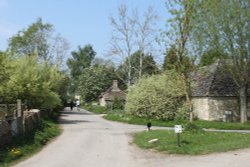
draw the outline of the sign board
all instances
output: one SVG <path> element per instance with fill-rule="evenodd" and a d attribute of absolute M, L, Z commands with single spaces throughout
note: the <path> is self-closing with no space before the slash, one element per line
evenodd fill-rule
<path fill-rule="evenodd" d="M 175 125 L 175 133 L 182 133 L 182 126 L 180 125 Z"/>

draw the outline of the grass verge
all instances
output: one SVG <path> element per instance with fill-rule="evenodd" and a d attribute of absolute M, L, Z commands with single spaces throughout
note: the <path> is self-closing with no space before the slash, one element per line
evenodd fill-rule
<path fill-rule="evenodd" d="M 217 152 L 222 152 L 249 147 L 250 147 L 250 134 L 238 133 L 233 133 L 211 132 L 198 132 L 200 133 L 185 132 L 181 134 L 181 145 L 179 148 L 177 145 L 177 135 L 173 131 L 153 130 L 155 131 L 143 132 L 134 135 L 134 143 L 141 148 L 146 149 L 152 149 L 173 154 L 185 154 L 194 155 L 207 154 Z M 149 143 L 148 141 L 156 138 L 160 140 L 154 143 Z"/>
<path fill-rule="evenodd" d="M 3 148 L 0 151 L 0 167 L 7 167 L 14 164 L 23 159 L 26 158 L 31 155 L 38 151 L 51 139 L 59 135 L 61 131 L 58 125 L 54 121 L 50 120 L 42 120 L 38 127 L 38 129 L 34 132 L 32 134 L 20 136 L 14 138 L 12 144 L 7 145 Z"/>
<path fill-rule="evenodd" d="M 108 111 L 109 110 L 105 107 L 97 105 L 87 105 L 83 106 L 80 106 L 83 108 L 87 110 L 96 114 L 106 114 Z"/>
<path fill-rule="evenodd" d="M 181 124 L 184 125 L 188 123 L 190 121 L 185 120 L 173 121 L 166 121 L 150 119 L 141 118 L 129 115 L 119 113 L 111 112 L 113 113 L 108 113 L 104 118 L 109 120 L 127 123 L 132 124 L 143 125 L 147 126 L 145 125 L 149 122 L 151 122 L 153 126 L 173 127 L 177 124 Z M 193 123 L 202 128 L 211 129 L 231 130 L 250 130 L 250 122 L 243 124 L 236 122 L 229 122 L 209 121 L 199 120 L 195 120 Z"/>

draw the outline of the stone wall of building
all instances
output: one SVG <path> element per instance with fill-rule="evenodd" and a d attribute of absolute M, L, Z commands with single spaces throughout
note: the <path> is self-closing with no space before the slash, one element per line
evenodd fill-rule
<path fill-rule="evenodd" d="M 199 119 L 205 120 L 209 120 L 209 110 L 208 101 L 208 97 L 193 97 L 192 99 L 193 105 L 193 109 L 194 117 L 198 118 Z"/>
<path fill-rule="evenodd" d="M 209 97 L 209 104 L 208 102 L 209 108 L 209 120 L 230 121 L 235 121 L 240 119 L 239 108 L 237 97 Z"/>
<path fill-rule="evenodd" d="M 193 110 L 194 114 L 198 119 L 207 120 L 230 121 L 233 121 L 240 120 L 239 105 L 238 98 L 236 97 L 193 97 Z M 248 116 L 250 119 L 250 98 L 248 98 L 248 102 L 247 106 Z"/>

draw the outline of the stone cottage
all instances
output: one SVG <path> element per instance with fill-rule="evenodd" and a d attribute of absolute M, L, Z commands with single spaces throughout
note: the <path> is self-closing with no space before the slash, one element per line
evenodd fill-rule
<path fill-rule="evenodd" d="M 237 95 L 237 89 L 235 84 L 232 78 L 226 73 L 222 70 L 223 68 L 221 64 L 218 62 L 209 66 L 203 67 L 198 70 L 194 73 L 192 75 L 193 80 L 192 85 L 192 93 L 193 111 L 195 116 L 200 119 L 205 120 L 216 120 L 229 121 L 236 120 L 240 119 L 239 106 L 239 98 Z M 247 108 L 248 112 L 248 118 L 250 115 L 250 88 L 248 91 L 248 104 Z"/>
<path fill-rule="evenodd" d="M 101 106 L 105 106 L 110 105 L 112 104 L 114 99 L 117 98 L 120 100 L 124 100 L 125 102 L 126 97 L 126 93 L 119 89 L 118 85 L 118 81 L 117 80 L 113 80 L 113 83 L 111 87 L 100 95 L 99 98 L 99 103 Z"/>

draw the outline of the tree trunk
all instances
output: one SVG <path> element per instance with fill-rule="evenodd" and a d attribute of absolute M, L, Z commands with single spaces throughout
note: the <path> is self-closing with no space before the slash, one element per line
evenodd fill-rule
<path fill-rule="evenodd" d="M 139 71 L 139 79 L 143 78 L 142 77 L 142 69 L 143 57 L 143 53 L 140 53 L 140 58 Z"/>
<path fill-rule="evenodd" d="M 127 86 L 128 88 L 131 84 L 131 59 L 129 55 L 128 58 L 128 77 Z"/>
<path fill-rule="evenodd" d="M 241 92 L 239 92 L 240 94 L 240 111 L 241 119 L 241 123 L 246 123 L 247 121 L 247 93 L 246 89 L 247 91 L 247 87 L 248 86 L 245 85 L 241 86 L 241 87 L 239 91 Z"/>
<path fill-rule="evenodd" d="M 186 87 L 185 90 L 185 95 L 186 101 L 188 105 L 189 117 L 189 121 L 192 122 L 193 122 L 193 108 L 191 94 L 191 87 L 188 76 L 189 75 L 185 75 L 184 73 L 183 77 L 185 82 Z"/>
<path fill-rule="evenodd" d="M 186 93 L 186 101 L 188 105 L 189 115 L 189 121 L 192 122 L 193 122 L 193 116 L 192 105 L 192 101 L 190 96 Z"/>

